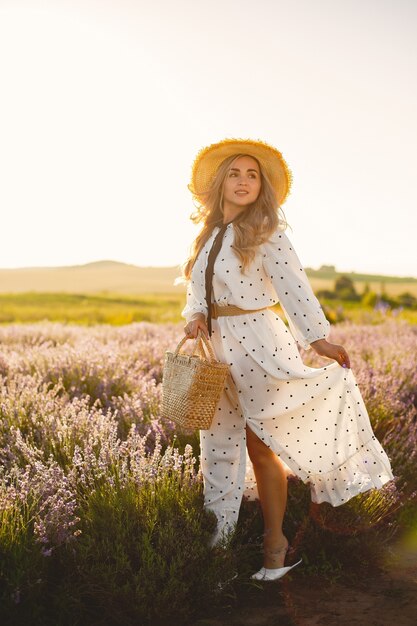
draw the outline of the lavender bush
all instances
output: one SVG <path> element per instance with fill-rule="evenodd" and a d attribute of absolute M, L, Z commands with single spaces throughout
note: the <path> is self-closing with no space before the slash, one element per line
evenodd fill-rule
<path fill-rule="evenodd" d="M 29 615 L 32 624 L 70 624 L 75 615 L 80 623 L 135 623 L 175 617 L 185 620 L 219 599 L 219 593 L 236 566 L 243 579 L 259 557 L 254 552 L 262 528 L 259 506 L 243 502 L 239 530 L 233 543 L 222 555 L 209 551 L 207 538 L 214 527 L 214 517 L 203 510 L 201 474 L 198 467 L 198 436 L 176 436 L 174 424 L 159 417 L 164 350 L 173 350 L 182 336 L 182 324 L 157 325 L 143 322 L 120 327 L 102 325 L 88 328 L 46 322 L 37 324 L 2 326 L 0 334 L 0 589 L 4 622 Z M 307 488 L 296 480 L 291 483 L 287 520 L 288 532 L 306 559 L 319 564 L 317 545 L 326 560 L 344 559 L 338 538 L 342 533 L 350 538 L 342 543 L 351 563 L 352 541 L 357 555 L 365 555 L 357 546 L 373 545 L 369 532 L 374 531 L 375 549 L 389 539 L 402 520 L 400 511 L 415 506 L 417 437 L 417 328 L 402 321 L 391 320 L 376 326 L 343 323 L 333 328 L 330 340 L 344 345 L 350 354 L 352 365 L 377 435 L 391 457 L 396 481 L 381 491 L 360 496 L 338 509 L 310 504 Z M 310 351 L 302 353 L 306 363 L 317 366 L 329 362 Z"/>

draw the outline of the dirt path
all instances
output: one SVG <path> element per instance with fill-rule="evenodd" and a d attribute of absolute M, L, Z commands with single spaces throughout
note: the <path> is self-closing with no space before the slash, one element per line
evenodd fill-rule
<path fill-rule="evenodd" d="M 241 600 L 239 608 L 224 610 L 221 616 L 197 621 L 194 626 L 417 626 L 417 547 L 396 546 L 387 556 L 384 570 L 371 577 L 358 577 L 354 584 L 336 583 L 323 585 L 323 579 L 316 577 L 309 578 L 293 575 L 279 582 L 265 585 L 263 589 L 250 588 Z"/>

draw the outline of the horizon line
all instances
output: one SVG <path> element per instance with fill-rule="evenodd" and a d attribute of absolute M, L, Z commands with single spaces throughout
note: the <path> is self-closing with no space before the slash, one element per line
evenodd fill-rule
<path fill-rule="evenodd" d="M 32 270 L 55 270 L 81 268 L 90 265 L 108 264 L 123 265 L 140 269 L 180 269 L 181 263 L 177 265 L 138 265 L 124 261 L 119 261 L 111 259 L 99 259 L 101 260 L 90 261 L 83 263 L 68 265 L 21 266 L 15 267 L 0 267 L 0 272 Z M 375 273 L 365 271 L 349 270 L 338 270 L 334 264 L 326 263 L 322 263 L 320 267 L 316 268 L 308 266 L 304 266 L 305 272 L 310 271 L 317 272 L 325 268 L 334 268 L 335 274 L 352 274 L 374 276 L 382 276 L 388 278 L 399 278 L 413 281 L 417 281 L 417 277 L 411 275 Z"/>

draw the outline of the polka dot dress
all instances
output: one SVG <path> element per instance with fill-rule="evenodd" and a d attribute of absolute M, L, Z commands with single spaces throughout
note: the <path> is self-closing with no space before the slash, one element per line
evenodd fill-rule
<path fill-rule="evenodd" d="M 279 316 L 271 310 L 235 316 L 222 316 L 212 321 L 212 346 L 218 360 L 229 363 L 232 368 L 210 429 L 200 431 L 201 467 L 203 473 L 205 506 L 214 511 L 218 519 L 218 536 L 233 527 L 237 520 L 243 493 L 253 499 L 258 497 L 253 469 L 246 447 L 246 425 L 277 454 L 291 472 L 310 485 L 312 501 L 319 503 L 327 501 L 334 506 L 341 505 L 356 495 L 372 488 L 380 488 L 393 477 L 388 457 L 373 433 L 366 408 L 352 370 L 344 368 L 334 361 L 322 368 L 310 368 L 302 362 L 296 342 L 308 350 L 312 341 L 330 336 L 330 325 L 314 293 L 298 257 L 286 233 L 278 228 L 266 243 L 258 247 L 257 255 L 244 276 L 240 273 L 241 263 L 233 251 L 233 224 L 228 224 L 214 267 L 213 284 L 213 299 L 220 306 L 235 305 L 247 309 L 267 307 L 280 302 L 289 324 L 289 329 Z M 187 290 L 187 303 L 181 314 L 189 322 L 197 312 L 206 314 L 204 275 L 209 251 L 219 227 L 215 227 L 194 265 Z"/>

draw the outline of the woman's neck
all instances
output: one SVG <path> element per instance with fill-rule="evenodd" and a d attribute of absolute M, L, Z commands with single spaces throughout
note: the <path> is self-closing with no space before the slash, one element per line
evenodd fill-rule
<path fill-rule="evenodd" d="M 241 214 L 244 210 L 244 208 L 240 209 L 229 209 L 228 211 L 226 208 L 223 214 L 223 224 L 226 224 L 231 222 Z"/>

